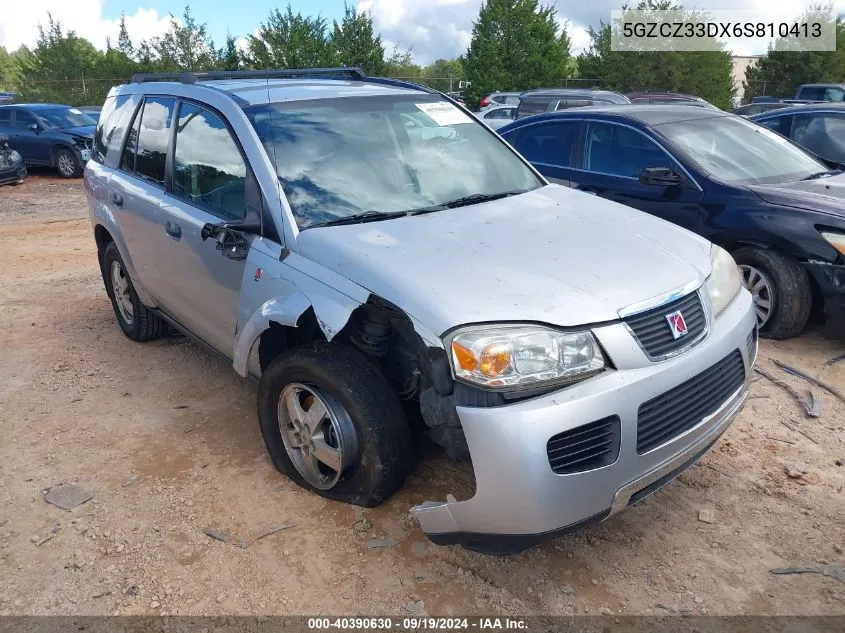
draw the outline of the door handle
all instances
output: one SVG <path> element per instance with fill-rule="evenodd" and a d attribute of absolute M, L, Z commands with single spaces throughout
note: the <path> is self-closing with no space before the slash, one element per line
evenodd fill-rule
<path fill-rule="evenodd" d="M 173 221 L 166 221 L 165 229 L 167 234 L 177 239 L 181 238 L 181 227 Z"/>
<path fill-rule="evenodd" d="M 113 191 L 112 196 L 112 201 L 114 205 L 118 207 L 122 207 L 123 205 L 123 198 L 121 194 Z"/>

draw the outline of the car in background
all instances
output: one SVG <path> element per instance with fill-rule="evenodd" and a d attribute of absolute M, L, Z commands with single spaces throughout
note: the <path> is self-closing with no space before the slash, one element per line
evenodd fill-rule
<path fill-rule="evenodd" d="M 760 102 L 743 105 L 732 110 L 731 113 L 736 115 L 748 117 L 759 114 L 781 109 L 789 106 L 790 104 L 782 102 Z"/>
<path fill-rule="evenodd" d="M 0 92 L 0 104 L 9 104 L 14 103 L 16 96 L 17 98 L 17 93 L 7 92 Z"/>
<path fill-rule="evenodd" d="M 837 83 L 817 83 L 815 84 L 805 84 L 798 87 L 795 94 L 794 99 L 799 100 L 812 101 L 840 102 L 845 101 L 845 84 Z"/>
<path fill-rule="evenodd" d="M 845 166 L 845 103 L 820 103 L 816 104 L 794 106 L 754 116 L 750 119 L 779 133 L 800 145 L 833 167 Z"/>
<path fill-rule="evenodd" d="M 86 162 L 90 159 L 94 132 L 96 121 L 82 111 L 66 105 L 54 104 L 17 104 L 0 106 L 0 133 L 8 135 L 10 147 L 18 151 L 28 166 L 36 165 L 53 167 L 64 178 L 79 177 L 82 173 Z"/>
<path fill-rule="evenodd" d="M 516 113 L 516 106 L 512 105 L 507 105 L 503 106 L 497 106 L 485 109 L 475 114 L 478 118 L 489 127 L 496 130 L 513 121 Z"/>
<path fill-rule="evenodd" d="M 8 143 L 8 137 L 4 135 L 0 135 L 0 185 L 22 183 L 27 175 L 27 171 L 21 155 L 15 150 L 10 147 Z"/>
<path fill-rule="evenodd" d="M 81 111 L 90 116 L 95 120 L 99 118 L 100 113 L 102 109 L 102 106 L 87 105 L 85 106 L 77 106 L 77 109 Z"/>
<path fill-rule="evenodd" d="M 518 105 L 520 98 L 520 92 L 495 92 L 482 98 L 480 102 L 480 109 L 502 105 Z"/>
<path fill-rule="evenodd" d="M 550 180 L 642 210 L 698 233 L 732 253 L 753 296 L 761 333 L 774 339 L 799 335 L 808 321 L 813 306 L 823 313 L 828 335 L 845 337 L 845 175 L 832 171 L 800 147 L 768 129 L 743 118 L 715 110 L 677 106 L 635 106 L 582 108 L 516 121 L 498 132 Z"/>
<path fill-rule="evenodd" d="M 594 105 L 630 104 L 630 100 L 625 96 L 617 92 L 601 90 L 575 89 L 563 88 L 565 89 L 540 89 L 527 91 L 520 94 L 520 99 L 515 118 L 520 119 L 538 114 L 578 107 L 582 107 Z"/>
<path fill-rule="evenodd" d="M 637 104 L 684 105 L 717 109 L 717 108 L 705 100 L 693 95 L 669 92 L 655 92 L 646 91 L 642 92 L 634 92 L 626 94 L 631 103 Z"/>
<path fill-rule="evenodd" d="M 444 93 L 449 97 L 454 100 L 463 105 L 465 102 L 464 97 L 462 92 L 455 91 L 451 92 Z"/>

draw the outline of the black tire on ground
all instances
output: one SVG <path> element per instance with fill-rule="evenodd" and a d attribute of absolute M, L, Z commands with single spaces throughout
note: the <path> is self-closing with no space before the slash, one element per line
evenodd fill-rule
<path fill-rule="evenodd" d="M 168 323 L 161 318 L 143 304 L 138 297 L 119 252 L 114 242 L 109 242 L 103 253 L 103 272 L 105 285 L 120 328 L 127 337 L 135 341 L 142 342 L 159 338 L 167 334 L 169 329 Z M 128 284 L 129 295 L 132 305 L 133 313 L 131 323 L 126 320 L 118 307 L 117 300 L 113 286 L 112 267 L 116 262 L 119 266 Z"/>
<path fill-rule="evenodd" d="M 302 487 L 327 498 L 365 507 L 374 507 L 385 501 L 402 486 L 411 468 L 411 445 L 408 424 L 398 398 L 385 380 L 360 352 L 338 343 L 316 342 L 286 351 L 272 361 L 262 374 L 257 397 L 259 424 L 267 449 L 276 468 Z M 359 458 L 347 468 L 334 486 L 327 490 L 318 489 L 308 483 L 299 472 L 286 451 L 281 435 L 278 417 L 278 403 L 283 390 L 291 382 L 317 387 L 332 396 L 349 414 L 358 437 Z"/>
<path fill-rule="evenodd" d="M 738 265 L 746 265 L 758 269 L 770 280 L 773 286 L 773 308 L 770 318 L 760 331 L 761 336 L 772 339 L 784 339 L 798 336 L 803 330 L 809 318 L 812 306 L 812 295 L 808 274 L 792 257 L 772 249 L 764 249 L 752 247 L 744 247 L 732 253 Z"/>
<path fill-rule="evenodd" d="M 68 149 L 58 149 L 55 155 L 55 166 L 60 176 L 64 178 L 78 178 L 82 172 L 82 168 L 74 152 Z"/>

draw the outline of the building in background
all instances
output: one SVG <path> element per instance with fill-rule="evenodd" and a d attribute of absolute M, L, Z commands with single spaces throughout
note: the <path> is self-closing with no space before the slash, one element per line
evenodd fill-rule
<path fill-rule="evenodd" d="M 749 67 L 755 64 L 763 56 L 758 55 L 754 56 L 732 56 L 732 79 L 735 97 L 734 98 L 734 106 L 740 105 L 742 99 L 745 91 L 744 84 L 746 76 L 746 72 Z"/>

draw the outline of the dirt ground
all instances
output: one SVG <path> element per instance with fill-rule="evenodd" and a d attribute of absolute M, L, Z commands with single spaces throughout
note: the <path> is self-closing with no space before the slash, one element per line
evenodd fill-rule
<path fill-rule="evenodd" d="M 845 405 L 829 393 L 812 388 L 822 402 L 822 418 L 809 420 L 790 395 L 762 378 L 754 382 L 748 406 L 714 450 L 665 489 L 605 523 L 512 557 L 498 558 L 429 543 L 408 515 L 407 508 L 424 500 L 445 498 L 455 471 L 438 452 L 426 458 L 401 492 L 380 508 L 367 510 L 333 503 L 299 489 L 272 467 L 260 436 L 254 407 L 255 385 L 241 379 L 225 364 L 181 337 L 137 345 L 120 334 L 99 274 L 81 181 L 62 181 L 40 172 L 20 186 L 0 188 L 0 582 L 0 615 L 17 614 L 462 614 L 845 614 L 845 582 L 821 574 L 773 575 L 772 568 L 845 564 Z M 845 392 L 845 361 L 826 367 L 824 361 L 845 353 L 845 347 L 811 332 L 790 342 L 762 342 L 759 365 L 805 394 L 809 386 L 771 364 L 775 358 L 805 370 Z M 93 499 L 69 513 L 44 502 L 43 491 L 62 483 L 76 483 L 93 492 Z M 277 524 L 293 526 L 240 548 Z M 205 535 L 208 528 L 231 536 L 226 544 Z M 391 547 L 374 548 L 371 539 L 392 539 Z M 800 479 L 787 476 L 788 467 L 807 471 Z"/>

